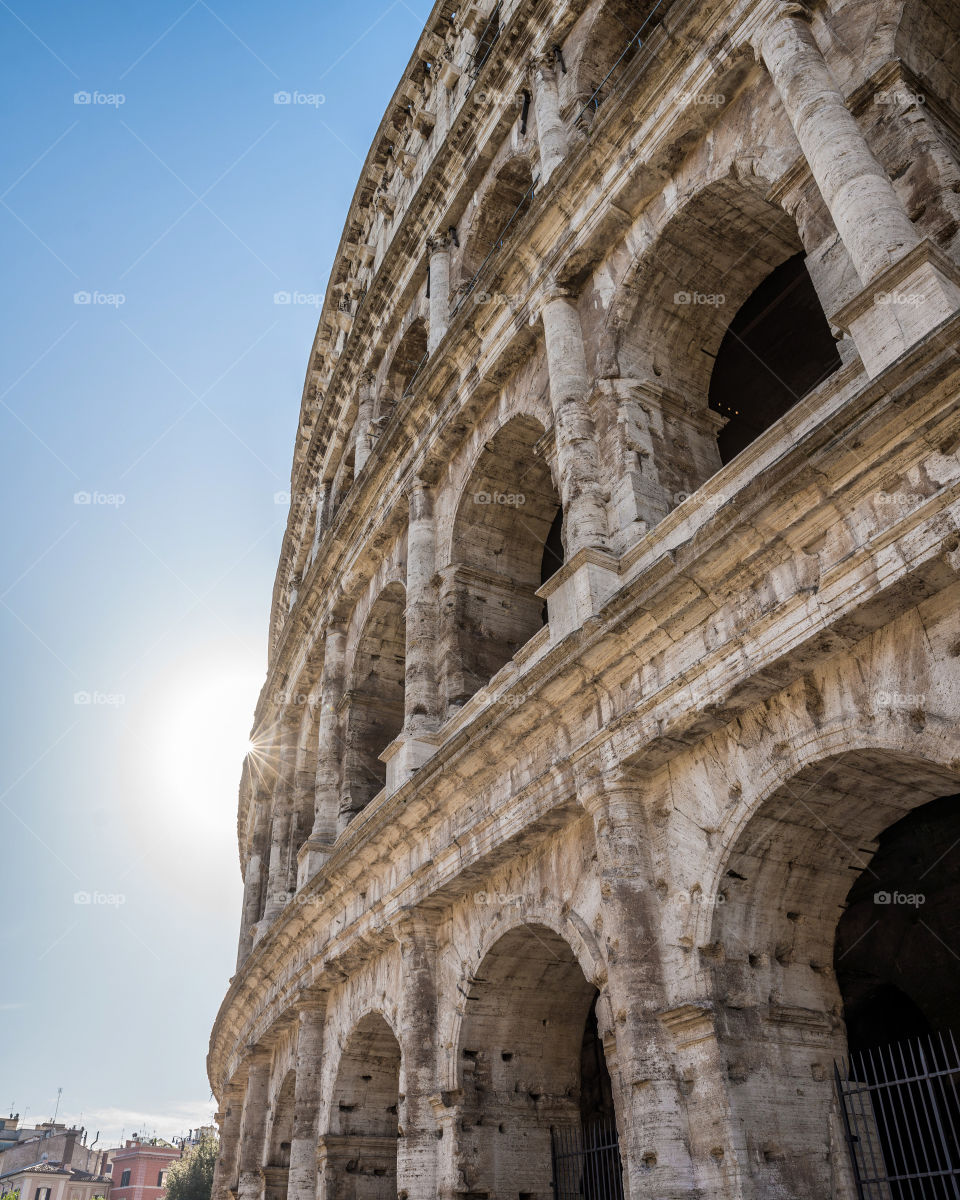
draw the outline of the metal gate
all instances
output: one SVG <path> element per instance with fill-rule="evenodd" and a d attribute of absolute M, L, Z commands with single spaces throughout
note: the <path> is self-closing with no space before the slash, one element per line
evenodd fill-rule
<path fill-rule="evenodd" d="M 555 1200 L 623 1200 L 622 1176 L 618 1137 L 613 1119 L 601 1119 L 579 1128 L 551 1128 L 553 1175 L 552 1184 Z"/>
<path fill-rule="evenodd" d="M 835 1082 L 860 1200 L 960 1200 L 960 1056 L 952 1033 L 908 1040 L 860 1053 L 835 1065 Z"/>

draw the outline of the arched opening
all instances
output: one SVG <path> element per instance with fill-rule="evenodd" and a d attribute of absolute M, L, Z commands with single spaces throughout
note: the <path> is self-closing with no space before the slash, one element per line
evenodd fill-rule
<path fill-rule="evenodd" d="M 545 432 L 541 424 L 527 416 L 517 416 L 502 426 L 482 450 L 460 500 L 452 536 L 453 563 L 442 573 L 441 606 L 449 616 L 441 652 L 444 687 L 448 705 L 459 706 L 489 680 L 546 623 L 545 605 L 535 592 L 563 562 L 561 503 L 548 464 L 536 446 Z"/>
<path fill-rule="evenodd" d="M 295 1071 L 288 1071 L 274 1102 L 271 1121 L 266 1165 L 264 1169 L 264 1200 L 286 1200 L 288 1189 L 288 1179 L 294 1123 Z"/>
<path fill-rule="evenodd" d="M 376 417 L 377 422 L 384 421 L 410 390 L 419 371 L 427 356 L 427 327 L 424 320 L 419 317 L 412 321 L 400 339 L 386 375 L 384 385 L 381 390 L 377 406 Z"/>
<path fill-rule="evenodd" d="M 849 1049 L 872 1050 L 879 1080 L 878 1037 L 889 1042 L 957 1026 L 960 961 L 950 944 L 960 947 L 956 902 L 960 872 L 960 843 L 951 849 L 946 837 L 960 838 L 955 777 L 934 765 L 891 752 L 851 751 L 806 768 L 770 797 L 746 826 L 728 858 L 715 910 L 711 962 L 719 1038 L 729 1069 L 727 1088 L 734 1123 L 743 1131 L 739 1152 L 762 1193 L 802 1199 L 814 1195 L 854 1195 L 844 1118 L 850 1121 L 858 1154 L 869 1153 L 868 1173 L 882 1181 L 872 1194 L 890 1199 L 954 1195 L 942 1182 L 899 1186 L 887 1172 L 907 1162 L 911 1170 L 919 1168 L 919 1159 L 883 1159 L 888 1128 L 874 1117 L 873 1099 L 864 1091 L 837 1096 L 833 1063 L 847 1061 Z M 937 1120 L 931 1100 L 938 1089 L 944 1125 L 950 1124 L 960 1066 L 954 1074 L 932 1081 L 927 1110 L 914 1109 L 909 1088 L 877 1102 L 895 1104 L 901 1135 L 912 1140 L 915 1156 L 927 1149 Z M 925 929 L 926 905 L 894 896 L 914 897 L 930 887 L 932 924 Z M 906 1061 L 886 1058 L 882 1070 L 892 1074 L 913 1066 L 908 1053 Z M 865 1082 L 864 1072 L 855 1065 L 852 1078 Z M 849 1047 L 843 1016 L 851 1022 Z M 843 1177 L 850 1185 L 835 1191 Z"/>
<path fill-rule="evenodd" d="M 351 1034 L 342 1054 L 330 1103 L 329 1130 L 320 1140 L 319 1166 L 325 1187 L 324 1195 L 332 1200 L 386 1200 L 396 1196 L 399 1092 L 401 1057 L 399 1044 L 386 1020 L 380 1014 L 370 1013 L 361 1020 Z"/>
<path fill-rule="evenodd" d="M 709 407 L 727 420 L 717 439 L 722 463 L 727 463 L 804 396 L 841 366 L 840 357 L 801 251 L 774 269 L 739 308 L 722 339 L 710 380 Z"/>
<path fill-rule="evenodd" d="M 462 251 L 460 267 L 461 291 L 470 288 L 479 271 L 485 267 L 493 254 L 514 232 L 532 200 L 533 179 L 529 161 L 521 154 L 507 160 L 481 198 Z M 483 286 L 481 280 L 477 279 L 477 286 Z"/>
<path fill-rule="evenodd" d="M 655 0 L 642 4 L 629 0 L 611 0 L 604 5 L 583 37 L 582 47 L 577 48 L 573 38 L 565 53 L 574 61 L 570 115 L 575 118 L 583 110 L 583 118 L 589 120 L 602 104 L 622 86 L 628 76 L 629 65 L 636 57 L 639 48 L 636 36 Z"/>
<path fill-rule="evenodd" d="M 345 742 L 345 766 L 340 806 L 340 828 L 344 828 L 353 815 L 362 810 L 386 784 L 386 764 L 379 759 L 382 752 L 401 733 L 404 717 L 405 631 L 405 589 L 395 581 L 383 589 L 370 611 L 358 641 L 344 702 L 347 706 Z"/>
<path fill-rule="evenodd" d="M 619 1184 L 620 1163 L 613 1117 L 612 1089 L 596 1017 L 597 990 L 587 981 L 568 944 L 545 926 L 524 925 L 501 938 L 483 959 L 469 987 L 458 1047 L 462 1099 L 460 1107 L 461 1146 L 456 1161 L 468 1195 L 548 1200 L 556 1195 L 599 1196 L 590 1181 L 605 1174 L 611 1184 Z M 604 1195 L 615 1198 L 620 1193 L 612 1187 Z"/>
<path fill-rule="evenodd" d="M 722 466 L 718 432 L 726 447 L 727 436 L 720 431 L 729 414 L 718 412 L 728 346 L 739 347 L 737 316 L 758 289 L 762 301 L 765 283 L 770 278 L 779 291 L 782 280 L 797 280 L 775 310 L 779 319 L 801 320 L 788 314 L 797 302 L 804 321 L 815 322 L 809 306 L 818 304 L 802 261 L 803 249 L 795 221 L 757 188 L 726 175 L 698 192 L 669 220 L 626 282 L 616 305 L 612 307 L 609 339 L 616 368 L 621 377 L 641 380 L 648 397 L 636 419 L 650 445 L 643 472 L 649 510 L 640 514 L 652 523 L 696 491 Z M 754 361 L 751 352 L 740 359 L 745 371 Z M 771 324 L 762 322 L 755 336 L 766 334 Z M 736 375 L 726 393 L 744 383 Z M 742 319 L 746 323 L 754 309 L 748 306 Z M 745 408 L 738 395 L 732 407 Z M 766 393 L 764 384 L 758 385 L 761 401 Z M 794 259 L 781 276 L 777 269 Z"/>

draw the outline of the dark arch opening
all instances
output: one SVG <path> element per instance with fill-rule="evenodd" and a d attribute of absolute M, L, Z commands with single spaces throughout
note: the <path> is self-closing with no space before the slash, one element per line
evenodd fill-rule
<path fill-rule="evenodd" d="M 544 926 L 525 925 L 506 934 L 487 952 L 470 985 L 458 1046 L 461 1076 L 460 1136 L 456 1159 L 469 1195 L 544 1200 L 557 1195 L 612 1200 L 621 1195 L 619 1150 L 614 1122 L 613 1091 L 596 1018 L 597 989 L 588 982 L 571 948 L 556 932 Z M 604 1127 L 603 1150 L 595 1132 Z"/>
<path fill-rule="evenodd" d="M 960 1072 L 951 1037 L 960 1030 L 960 975 L 957 956 L 960 936 L 960 795 L 931 800 L 888 827 L 879 837 L 876 853 L 852 886 L 836 934 L 834 963 L 845 1012 L 850 1078 L 869 1086 L 858 1094 L 858 1156 L 880 1163 L 888 1178 L 883 1191 L 891 1200 L 934 1199 L 956 1195 L 960 1174 L 950 1182 L 934 1173 L 951 1159 L 960 1173 L 960 1107 L 956 1090 Z M 953 1074 L 930 1078 L 926 1072 L 953 1065 Z"/>
<path fill-rule="evenodd" d="M 545 432 L 541 423 L 526 415 L 512 418 L 496 432 L 480 454 L 461 497 L 454 526 L 452 548 L 455 560 L 444 574 L 440 604 L 452 615 L 442 649 L 444 689 L 449 708 L 460 706 L 488 681 L 546 622 L 546 607 L 536 591 L 563 562 L 561 503 L 549 467 L 536 445 Z"/>
<path fill-rule="evenodd" d="M 461 262 L 461 287 L 466 288 L 492 255 L 515 230 L 531 203 L 533 181 L 530 165 L 526 158 L 518 156 L 507 161 L 481 199 L 463 250 Z"/>
<path fill-rule="evenodd" d="M 340 824 L 341 830 L 386 784 L 386 765 L 379 756 L 402 731 L 404 717 L 405 643 L 406 639 L 405 618 L 406 593 L 402 585 L 395 582 L 383 589 L 370 611 L 359 639 L 346 697 L 347 711 L 344 779 L 340 805 Z"/>
<path fill-rule="evenodd" d="M 398 1139 L 400 1135 L 399 1119 L 401 1052 L 396 1038 L 386 1020 L 379 1013 L 370 1013 L 361 1020 L 351 1034 L 343 1051 L 331 1100 L 329 1130 L 321 1140 L 321 1159 L 327 1196 L 372 1200 L 396 1195 Z"/>
<path fill-rule="evenodd" d="M 841 360 L 801 251 L 773 270 L 740 307 L 730 324 L 719 347 L 710 381 L 709 407 L 728 419 L 717 440 L 722 463 L 728 462 L 842 364 Z"/>

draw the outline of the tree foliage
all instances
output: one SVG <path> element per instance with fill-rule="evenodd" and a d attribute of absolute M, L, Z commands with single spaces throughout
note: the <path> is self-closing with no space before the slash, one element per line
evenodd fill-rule
<path fill-rule="evenodd" d="M 214 1134 L 201 1134 L 197 1143 L 186 1148 L 181 1158 L 170 1165 L 166 1180 L 166 1200 L 210 1200 L 215 1166 L 218 1153 L 218 1140 Z"/>

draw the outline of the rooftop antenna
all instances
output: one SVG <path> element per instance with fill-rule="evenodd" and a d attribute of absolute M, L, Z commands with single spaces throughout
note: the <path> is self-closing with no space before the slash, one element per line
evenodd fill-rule
<path fill-rule="evenodd" d="M 53 1119 L 52 1123 L 56 1123 L 58 1113 L 62 1094 L 62 1087 L 59 1087 L 57 1094 L 57 1102 Z"/>

